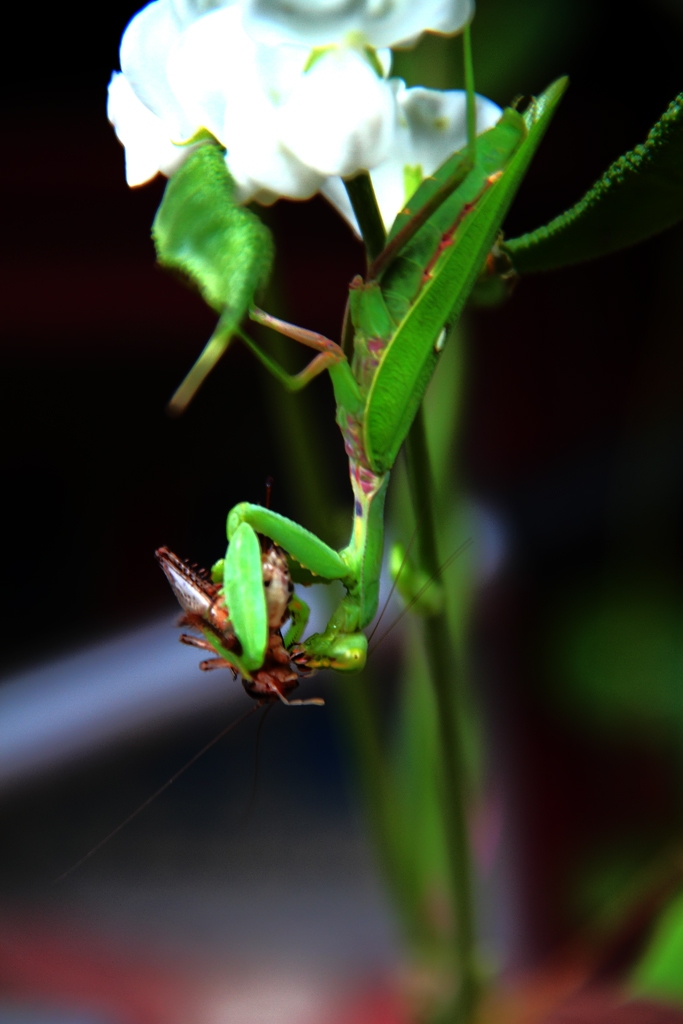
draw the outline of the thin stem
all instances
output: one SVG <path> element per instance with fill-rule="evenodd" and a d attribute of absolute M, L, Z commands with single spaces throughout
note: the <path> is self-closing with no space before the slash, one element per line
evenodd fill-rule
<path fill-rule="evenodd" d="M 425 637 L 427 658 L 438 709 L 445 796 L 444 814 L 456 924 L 455 942 L 459 980 L 455 1019 L 460 1024 L 465 1024 L 472 1019 L 476 1005 L 478 989 L 475 953 L 475 942 L 470 855 L 467 830 L 465 765 L 462 746 L 463 718 L 461 703 L 461 685 L 456 673 L 447 616 L 442 612 L 425 620 Z M 418 545 L 423 569 L 431 575 L 439 571 L 439 563 L 434 514 L 435 495 L 430 465 L 423 413 L 421 408 L 407 437 L 408 475 L 411 494 L 418 522 Z"/>
<path fill-rule="evenodd" d="M 367 253 L 368 263 L 372 263 L 385 247 L 386 233 L 370 176 L 366 171 L 362 171 L 351 179 L 343 181 L 358 223 Z"/>
<path fill-rule="evenodd" d="M 463 31 L 463 53 L 465 84 L 466 88 L 468 149 L 471 160 L 474 161 L 476 154 L 476 102 L 470 26 L 468 24 Z"/>

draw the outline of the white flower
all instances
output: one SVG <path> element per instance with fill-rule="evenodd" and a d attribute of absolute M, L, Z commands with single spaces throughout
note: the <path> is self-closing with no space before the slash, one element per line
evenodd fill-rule
<path fill-rule="evenodd" d="M 238 198 L 245 202 L 253 198 L 268 202 L 282 195 L 298 199 L 310 198 L 320 187 L 325 175 L 307 166 L 283 146 L 278 133 L 276 100 L 287 82 L 298 77 L 305 65 L 308 53 L 300 48 L 282 47 L 267 60 L 259 47 L 243 31 L 240 8 L 232 6 L 211 13 L 193 23 L 183 34 L 166 61 L 165 76 L 175 95 L 182 97 L 184 108 L 189 119 L 207 128 L 226 147 L 228 168 L 238 184 Z"/>
<path fill-rule="evenodd" d="M 254 41 L 244 28 L 242 3 L 203 4 L 201 11 L 196 0 L 156 0 L 137 14 L 125 31 L 121 47 L 121 69 L 136 98 L 159 120 L 154 122 L 155 147 L 189 139 L 204 126 L 227 148 L 227 165 L 238 183 L 240 200 L 270 201 L 280 195 L 298 199 L 313 196 L 328 175 L 351 175 L 383 160 L 394 142 L 396 108 L 393 88 L 361 47 L 341 46 L 312 56 L 309 45 L 283 44 L 270 48 Z M 127 164 L 153 171 L 154 160 L 143 131 L 131 123 L 134 116 L 141 125 L 140 111 L 113 101 L 109 105 L 118 135 L 127 147 Z M 376 54 L 385 76 L 389 70 L 390 54 Z M 160 157 L 156 170 L 165 170 Z M 142 182 L 141 171 L 134 178 Z"/>
<path fill-rule="evenodd" d="M 474 0 L 245 0 L 247 30 L 256 39 L 269 45 L 276 45 L 283 42 L 295 42 L 317 47 L 341 44 L 353 38 L 375 48 L 390 47 L 408 43 L 426 31 L 452 34 L 462 29 L 472 18 L 474 11 Z"/>
<path fill-rule="evenodd" d="M 299 75 L 278 113 L 278 131 L 283 143 L 305 163 L 322 174 L 347 176 L 380 163 L 388 155 L 396 129 L 396 107 L 394 93 L 389 83 L 382 79 L 358 51 L 348 48 L 336 48 L 320 58 L 307 73 Z"/>
<path fill-rule="evenodd" d="M 188 148 L 175 146 L 170 140 L 168 128 L 162 119 L 153 113 L 139 100 L 125 76 L 114 72 L 109 86 L 108 95 L 107 114 L 125 148 L 126 179 L 129 186 L 144 184 L 161 172 L 169 176 L 184 161 Z"/>
<path fill-rule="evenodd" d="M 399 123 L 392 150 L 385 160 L 369 172 L 385 226 L 389 230 L 395 218 L 423 179 L 431 174 L 454 152 L 463 148 L 467 142 L 466 111 L 466 94 L 462 91 L 439 91 L 420 88 L 406 88 L 402 80 L 393 80 L 396 90 Z M 331 177 L 324 185 L 321 191 L 359 234 L 358 226 L 342 181 Z M 494 126 L 503 111 L 487 98 L 476 96 L 476 124 L 478 134 Z"/>

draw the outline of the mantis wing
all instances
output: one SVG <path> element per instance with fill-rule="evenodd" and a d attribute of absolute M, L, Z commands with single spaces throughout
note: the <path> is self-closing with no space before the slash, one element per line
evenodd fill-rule
<path fill-rule="evenodd" d="M 453 324 L 460 315 L 503 220 L 567 85 L 567 79 L 559 79 L 531 104 L 523 118 L 527 131 L 497 176 L 489 175 L 485 181 L 479 180 L 480 197 L 456 224 L 456 233 L 443 235 L 433 266 L 422 267 L 422 287 L 386 349 L 369 391 L 364 420 L 365 450 L 373 471 L 380 473 L 392 466 L 418 409 L 438 359 L 435 345 L 444 326 Z M 495 128 L 478 140 L 478 146 L 488 137 L 494 138 Z"/>

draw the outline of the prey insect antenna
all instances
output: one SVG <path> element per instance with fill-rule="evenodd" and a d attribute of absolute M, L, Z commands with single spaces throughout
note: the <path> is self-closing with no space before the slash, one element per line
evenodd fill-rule
<path fill-rule="evenodd" d="M 227 726 L 197 752 L 160 787 L 141 804 L 116 827 L 94 846 L 80 859 L 55 879 L 55 884 L 60 883 L 80 867 L 103 847 L 176 781 L 188 769 L 224 737 L 258 709 L 261 705 L 257 704 Z"/>
<path fill-rule="evenodd" d="M 417 592 L 384 633 L 369 652 L 368 657 L 372 655 L 395 627 L 426 591 L 445 571 L 457 557 L 470 547 L 474 543 L 473 538 L 470 537 L 453 552 L 438 569 Z"/>
<path fill-rule="evenodd" d="M 242 828 L 246 827 L 249 822 L 255 804 L 258 788 L 262 731 L 268 716 L 274 705 L 268 703 L 259 721 L 256 735 L 254 757 L 254 769 L 252 785 L 248 803 L 242 819 Z"/>
<path fill-rule="evenodd" d="M 398 571 L 394 579 L 389 593 L 379 616 L 368 638 L 368 644 L 370 644 L 382 620 L 395 591 L 399 580 L 407 563 L 410 553 L 412 547 L 417 535 L 419 527 L 419 521 L 416 525 L 405 552 Z"/>

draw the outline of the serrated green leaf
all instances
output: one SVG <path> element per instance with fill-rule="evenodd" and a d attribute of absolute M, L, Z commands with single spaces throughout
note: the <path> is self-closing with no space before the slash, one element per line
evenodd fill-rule
<path fill-rule="evenodd" d="M 383 354 L 368 395 L 364 425 L 365 450 L 374 472 L 381 472 L 391 467 L 412 423 L 438 359 L 436 342 L 445 325 L 455 323 L 462 311 L 505 216 L 567 85 L 567 79 L 559 79 L 532 103 L 524 115 L 525 134 L 498 177 L 478 181 L 479 197 L 458 224 L 455 233 L 439 254 L 425 279 L 425 267 L 420 291 Z"/>
<path fill-rule="evenodd" d="M 234 200 L 235 185 L 226 167 L 223 148 L 214 143 L 204 143 L 195 150 L 169 180 L 152 229 L 159 262 L 165 267 L 180 272 L 198 288 L 207 303 L 220 313 L 219 325 L 195 365 L 172 399 L 171 410 L 178 412 L 187 405 L 210 370 L 226 349 L 235 329 L 253 303 L 255 292 L 267 282 L 273 260 L 273 244 L 270 232 L 257 216 Z"/>
<path fill-rule="evenodd" d="M 576 205 L 546 225 L 522 236 L 504 241 L 503 247 L 520 273 L 548 270 L 570 265 L 610 253 L 637 243 L 683 220 L 683 93 L 680 93 L 650 131 L 645 142 L 618 158 Z"/>

